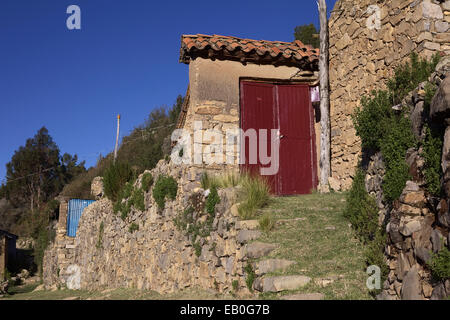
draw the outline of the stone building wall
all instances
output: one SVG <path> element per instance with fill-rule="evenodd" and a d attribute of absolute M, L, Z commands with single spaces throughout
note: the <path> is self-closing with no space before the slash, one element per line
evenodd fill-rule
<path fill-rule="evenodd" d="M 245 65 L 239 62 L 231 61 L 223 61 L 198 58 L 190 62 L 189 67 L 190 97 L 190 103 L 184 128 L 190 132 L 192 141 L 194 141 L 194 121 L 201 121 L 203 131 L 196 134 L 203 134 L 205 130 L 212 129 L 217 130 L 225 137 L 227 130 L 237 130 L 240 126 L 240 79 L 250 79 L 264 81 L 284 81 L 288 80 L 307 83 L 313 83 L 319 78 L 317 73 L 307 71 L 301 72 L 298 68 L 285 66 L 259 65 L 249 63 Z M 239 151 L 236 147 L 232 152 L 226 153 L 226 141 L 224 137 L 223 143 L 224 147 L 224 160 L 228 155 L 232 159 L 229 164 L 208 166 L 209 169 L 237 169 L 239 161 Z M 316 122 L 315 127 L 317 159 L 320 154 L 320 123 Z M 202 148 L 206 155 L 211 153 L 205 149 L 212 140 L 205 139 Z M 196 165 L 200 167 L 205 165 Z"/>
<path fill-rule="evenodd" d="M 332 172 L 333 184 L 336 188 L 347 189 L 351 186 L 353 174 L 360 156 L 360 142 L 355 133 L 351 117 L 362 96 L 374 89 L 379 89 L 393 73 L 394 68 L 408 59 L 411 52 L 415 51 L 422 56 L 429 57 L 434 53 L 450 54 L 450 1 L 412 0 L 396 0 L 378 1 L 362 0 L 358 1 L 350 0 L 338 0 L 334 8 L 329 21 L 330 43 L 330 97 Z M 378 15 L 380 23 L 378 27 L 373 19 Z M 375 4 L 379 11 L 373 9 Z"/>

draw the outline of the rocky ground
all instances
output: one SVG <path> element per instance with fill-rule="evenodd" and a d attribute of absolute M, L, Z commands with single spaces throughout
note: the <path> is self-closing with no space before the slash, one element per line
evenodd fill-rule
<path fill-rule="evenodd" d="M 269 232 L 259 231 L 258 220 L 240 221 L 240 240 L 245 241 L 254 249 L 253 267 L 257 277 L 253 285 L 255 295 L 247 297 L 253 299 L 277 299 L 300 300 L 371 299 L 365 286 L 366 280 L 363 246 L 355 237 L 352 229 L 342 214 L 345 203 L 344 194 L 333 193 L 326 195 L 314 194 L 305 196 L 274 198 L 263 211 L 271 213 L 274 219 L 274 228 Z M 213 290 L 193 289 L 162 295 L 155 292 L 130 289 L 122 289 L 98 291 L 83 291 L 61 290 L 47 291 L 41 290 L 38 283 L 14 286 L 9 289 L 9 294 L 2 299 L 28 300 L 32 299 L 69 300 L 116 300 L 199 299 L 237 299 L 232 291 L 222 295 Z"/>

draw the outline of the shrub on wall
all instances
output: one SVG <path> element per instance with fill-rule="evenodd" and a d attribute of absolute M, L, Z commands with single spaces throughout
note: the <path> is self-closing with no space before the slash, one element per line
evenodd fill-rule
<path fill-rule="evenodd" d="M 439 60 L 439 56 L 435 55 L 430 61 L 418 58 L 417 54 L 413 53 L 409 62 L 399 66 L 395 71 L 393 76 L 387 83 L 388 90 L 373 91 L 370 96 L 361 98 L 361 107 L 357 108 L 352 118 L 357 135 L 361 138 L 362 147 L 364 152 L 381 152 L 386 167 L 386 171 L 383 181 L 383 191 L 386 201 L 391 202 L 399 198 L 408 179 L 410 179 L 409 168 L 405 159 L 407 150 L 418 145 L 413 133 L 408 114 L 404 110 L 396 113 L 391 106 L 401 103 L 405 96 L 414 89 L 422 82 L 426 81 L 435 68 Z M 359 237 L 366 245 L 365 257 L 368 265 L 378 265 L 382 271 L 383 279 L 387 276 L 389 270 L 385 263 L 384 248 L 386 241 L 385 228 L 378 225 L 378 208 L 375 201 L 367 192 L 365 188 L 365 173 L 362 169 L 358 169 L 351 189 L 347 196 L 347 204 L 344 214 L 351 222 Z M 436 174 L 440 161 L 439 142 L 428 132 L 424 144 L 424 153 L 427 181 L 430 191 L 436 192 L 439 184 L 438 174 Z M 429 107 L 435 89 L 429 83 L 425 87 L 425 110 Z"/>
<path fill-rule="evenodd" d="M 344 211 L 344 215 L 350 222 L 360 238 L 364 242 L 368 242 L 374 239 L 377 231 L 379 229 L 378 224 L 378 208 L 375 201 L 367 192 L 365 188 L 365 172 L 361 169 L 358 168 L 351 188 L 346 198 L 346 206 Z"/>
<path fill-rule="evenodd" d="M 358 107 L 352 117 L 357 134 L 361 139 L 363 150 L 376 152 L 381 151 L 386 167 L 386 173 L 383 183 L 383 189 L 386 199 L 391 202 L 400 196 L 406 182 L 410 178 L 408 166 L 405 161 L 406 151 L 417 143 L 413 134 L 410 121 L 405 111 L 397 113 L 392 109 L 393 105 L 401 102 L 405 96 L 422 82 L 426 81 L 435 68 L 439 60 L 439 55 L 435 55 L 430 61 L 418 58 L 417 54 L 413 53 L 409 62 L 399 66 L 395 71 L 394 75 L 387 83 L 388 90 L 373 91 L 370 96 L 366 96 L 361 99 L 361 107 Z M 433 91 L 432 87 L 425 85 L 426 103 L 430 103 Z"/>
<path fill-rule="evenodd" d="M 120 212 L 122 220 L 125 220 L 130 212 L 132 206 L 136 209 L 141 211 L 145 211 L 145 198 L 144 194 L 150 187 L 152 183 L 153 179 L 150 173 L 146 173 L 142 178 L 142 187 L 140 188 L 134 187 L 134 184 L 130 182 L 125 183 L 118 195 L 116 200 L 113 205 L 113 209 L 114 213 Z"/>
<path fill-rule="evenodd" d="M 207 213 L 211 216 L 214 216 L 216 204 L 220 202 L 220 198 L 218 194 L 217 189 L 216 187 L 212 187 L 206 201 L 206 209 Z"/>
<path fill-rule="evenodd" d="M 155 201 L 160 209 L 164 209 L 165 205 L 166 198 L 173 200 L 175 200 L 177 194 L 177 190 L 178 186 L 176 181 L 173 177 L 162 175 L 160 175 L 157 180 L 153 189 L 153 196 Z"/>
<path fill-rule="evenodd" d="M 111 164 L 105 171 L 103 177 L 104 189 L 105 195 L 111 200 L 116 202 L 119 197 L 119 195 L 126 183 L 132 180 L 133 176 L 133 172 L 130 166 L 127 162 L 117 162 Z"/>
<path fill-rule="evenodd" d="M 450 251 L 445 247 L 437 253 L 434 253 L 429 263 L 428 264 L 431 270 L 433 278 L 437 280 L 443 280 L 450 279 Z"/>
<path fill-rule="evenodd" d="M 416 142 L 413 132 L 412 132 L 410 120 L 402 115 L 398 116 L 395 116 L 385 121 L 386 131 L 385 135 L 381 140 L 381 151 L 386 167 L 386 174 L 383 183 L 383 191 L 385 196 L 388 201 L 392 201 L 399 198 L 407 181 L 411 178 L 408 166 L 405 159 L 406 153 L 409 148 L 415 146 Z"/>
<path fill-rule="evenodd" d="M 355 112 L 352 116 L 352 118 L 357 135 L 361 138 L 362 148 L 366 149 L 379 150 L 381 149 L 381 142 L 382 138 L 385 133 L 385 119 L 392 117 L 392 105 L 391 98 L 388 92 L 383 90 L 372 91 L 371 96 L 364 96 L 361 100 L 361 107 L 357 107 Z"/>
<path fill-rule="evenodd" d="M 131 204 L 132 205 L 137 209 L 141 211 L 143 211 L 145 210 L 144 191 L 141 189 L 135 189 L 133 192 L 131 199 L 129 200 Z"/>
<path fill-rule="evenodd" d="M 415 145 L 415 140 L 409 119 L 403 114 L 394 114 L 392 108 L 391 95 L 386 91 L 381 91 L 373 92 L 370 97 L 363 97 L 361 101 L 362 108 L 358 108 L 353 116 L 356 132 L 361 139 L 363 149 L 377 152 L 381 150 L 386 166 L 386 173 L 383 190 L 388 201 L 392 201 L 399 197 L 406 182 L 409 178 L 409 169 L 406 163 L 405 158 L 406 153 L 409 148 Z"/>
<path fill-rule="evenodd" d="M 410 92 L 416 88 L 421 82 L 427 81 L 429 77 L 434 71 L 440 59 L 440 55 L 436 54 L 428 61 L 427 59 L 419 57 L 417 53 L 413 52 L 410 57 L 410 61 L 403 64 L 397 67 L 392 78 L 388 80 L 387 86 L 392 96 L 392 102 L 395 104 L 401 103 L 402 99 Z"/>
<path fill-rule="evenodd" d="M 344 215 L 351 223 L 361 241 L 366 245 L 364 254 L 367 266 L 374 265 L 379 266 L 382 272 L 383 280 L 387 275 L 389 270 L 384 260 L 384 247 L 386 243 L 386 235 L 383 228 L 378 225 L 378 208 L 376 202 L 367 192 L 365 188 L 365 172 L 358 168 L 351 189 L 347 195 L 346 200 L 346 206 L 344 211 Z M 374 294 L 379 293 L 376 290 Z"/>
<path fill-rule="evenodd" d="M 443 174 L 441 164 L 441 159 L 443 144 L 443 131 L 439 128 L 431 128 L 427 126 L 425 128 L 426 132 L 426 136 L 423 145 L 423 150 L 422 155 L 425 161 L 424 172 L 426 183 L 426 188 L 428 192 L 435 196 L 441 196 L 441 178 Z"/>
<path fill-rule="evenodd" d="M 142 188 L 144 192 L 148 192 L 150 188 L 153 184 L 153 177 L 150 173 L 146 172 L 142 177 Z"/>

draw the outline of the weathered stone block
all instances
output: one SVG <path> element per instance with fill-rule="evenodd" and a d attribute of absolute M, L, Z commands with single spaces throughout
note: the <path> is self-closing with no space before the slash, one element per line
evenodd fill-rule
<path fill-rule="evenodd" d="M 418 269 L 417 265 L 414 265 L 409 271 L 405 277 L 403 281 L 402 292 L 401 294 L 402 300 L 423 300 L 421 293 L 420 278 L 418 273 Z"/>
<path fill-rule="evenodd" d="M 441 8 L 438 4 L 434 4 L 430 2 L 422 2 L 421 7 L 422 11 L 422 15 L 424 18 L 439 19 L 443 19 L 443 13 Z"/>
<path fill-rule="evenodd" d="M 270 277 L 256 280 L 254 284 L 254 288 L 259 291 L 266 292 L 280 292 L 286 290 L 295 290 L 305 286 L 311 281 L 311 278 L 304 276 L 281 276 L 277 277 Z"/>

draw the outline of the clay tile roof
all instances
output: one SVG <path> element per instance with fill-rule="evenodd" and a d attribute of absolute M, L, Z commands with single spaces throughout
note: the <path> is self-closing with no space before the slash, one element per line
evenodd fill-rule
<path fill-rule="evenodd" d="M 297 40 L 289 42 L 244 39 L 230 36 L 210 35 L 196 34 L 198 35 L 183 35 L 181 40 L 180 61 L 189 65 L 191 59 L 195 59 L 199 57 L 211 59 L 228 60 L 239 61 L 243 63 L 249 63 L 293 66 L 305 69 L 314 70 L 318 70 L 319 53 L 319 49 L 315 49 L 308 45 L 304 45 L 301 41 Z"/>

